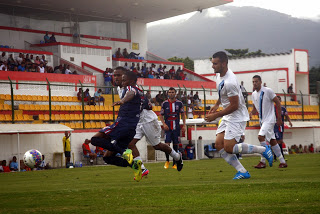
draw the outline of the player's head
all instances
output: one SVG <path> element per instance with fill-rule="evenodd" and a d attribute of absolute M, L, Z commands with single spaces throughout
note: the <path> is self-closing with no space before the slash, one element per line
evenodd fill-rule
<path fill-rule="evenodd" d="M 212 59 L 212 68 L 213 68 L 215 73 L 222 73 L 222 72 L 227 70 L 228 68 L 228 58 L 226 53 L 222 51 L 220 51 L 213 54 Z"/>
<path fill-rule="evenodd" d="M 126 71 L 127 70 L 123 67 L 119 66 L 120 67 L 116 67 L 114 72 L 113 75 L 113 81 L 115 86 L 119 86 L 122 87 L 122 76 Z"/>
<path fill-rule="evenodd" d="M 137 77 L 135 73 L 130 71 L 127 71 L 123 74 L 122 79 L 122 85 L 123 87 L 130 86 L 135 86 L 137 81 Z"/>
<path fill-rule="evenodd" d="M 67 138 L 68 134 L 68 131 L 65 131 L 65 135 Z"/>
<path fill-rule="evenodd" d="M 168 91 L 168 96 L 170 100 L 171 98 L 171 100 L 175 99 L 176 95 L 176 89 L 172 87 L 170 87 Z"/>
<path fill-rule="evenodd" d="M 262 81 L 261 77 L 259 75 L 255 75 L 254 77 L 253 75 L 253 81 L 252 79 L 253 85 L 253 89 L 259 91 L 261 89 Z"/>
<path fill-rule="evenodd" d="M 87 139 L 85 139 L 85 144 L 89 144 L 89 140 Z"/>

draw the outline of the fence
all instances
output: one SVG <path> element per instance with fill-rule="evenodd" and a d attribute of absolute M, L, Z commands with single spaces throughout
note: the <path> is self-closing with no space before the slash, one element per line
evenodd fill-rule
<path fill-rule="evenodd" d="M 8 81 L 0 81 L 0 123 L 61 123 L 75 129 L 103 128 L 105 124 L 115 120 L 120 106 L 112 106 L 112 103 L 119 99 L 115 87 L 98 87 L 91 84 L 82 83 L 80 80 L 78 84 L 70 83 L 58 83 L 47 81 L 46 83 L 42 82 L 20 82 L 12 81 L 9 77 Z M 320 120 L 319 113 L 319 95 L 293 94 L 288 94 L 284 93 L 280 95 L 282 99 L 282 105 L 286 107 L 292 121 Z M 194 93 L 199 92 L 200 98 L 198 109 L 192 111 L 193 118 L 204 118 L 206 113 L 218 100 L 213 98 L 218 96 L 215 90 L 213 95 L 209 95 L 213 92 L 202 87 L 202 90 L 192 90 Z M 99 88 L 111 88 L 111 95 L 103 95 L 105 99 L 105 105 L 88 105 L 84 98 L 85 87 L 92 91 L 95 91 Z M 177 98 L 183 101 L 185 107 L 185 111 L 188 115 L 188 108 L 195 103 L 188 104 L 188 95 L 190 96 L 191 89 L 178 85 L 177 92 Z M 247 126 L 259 126 L 258 116 L 254 115 L 251 121 L 248 122 Z M 246 102 L 249 113 L 252 109 L 251 92 L 246 96 Z M 159 115 L 161 108 L 155 97 L 151 100 L 154 104 L 154 111 Z M 162 96 L 163 100 L 167 99 L 166 94 L 167 88 L 161 86 Z M 79 87 L 83 88 L 81 99 L 79 101 L 76 95 Z M 144 93 L 149 90 L 152 93 L 160 91 L 155 89 L 147 90 L 143 86 L 140 86 Z M 220 106 L 219 110 L 223 109 Z"/>

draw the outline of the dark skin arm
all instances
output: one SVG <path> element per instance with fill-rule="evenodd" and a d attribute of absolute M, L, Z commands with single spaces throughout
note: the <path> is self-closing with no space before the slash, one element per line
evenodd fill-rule
<path fill-rule="evenodd" d="M 124 99 L 119 100 L 121 101 L 114 102 L 112 106 L 119 105 L 121 105 L 133 99 L 135 95 L 136 94 L 132 91 L 128 91 L 123 98 Z"/>
<path fill-rule="evenodd" d="M 280 126 L 283 124 L 281 117 L 281 104 L 278 98 L 276 96 L 275 98 L 274 96 L 273 101 L 276 105 L 277 111 L 278 112 L 277 119 L 277 125 Z"/>

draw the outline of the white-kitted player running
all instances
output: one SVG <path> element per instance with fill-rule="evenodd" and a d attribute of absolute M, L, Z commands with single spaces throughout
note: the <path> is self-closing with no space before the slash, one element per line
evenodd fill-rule
<path fill-rule="evenodd" d="M 216 132 L 216 137 L 215 146 L 225 161 L 234 167 L 238 171 L 233 179 L 246 179 L 251 177 L 249 173 L 239 161 L 235 154 L 241 153 L 244 154 L 259 153 L 263 155 L 271 164 L 273 160 L 271 149 L 267 146 L 257 146 L 244 143 L 239 143 L 246 127 L 246 123 L 249 119 L 249 116 L 241 90 L 240 86 L 235 75 L 228 67 L 228 58 L 225 52 L 220 51 L 212 55 L 212 66 L 216 74 L 219 74 L 221 80 L 218 87 L 219 99 L 217 103 L 212 107 L 207 115 L 206 114 L 205 120 L 209 122 L 214 120 L 219 117 L 223 117 L 221 122 Z M 216 112 L 221 103 L 223 107 L 223 110 Z"/>

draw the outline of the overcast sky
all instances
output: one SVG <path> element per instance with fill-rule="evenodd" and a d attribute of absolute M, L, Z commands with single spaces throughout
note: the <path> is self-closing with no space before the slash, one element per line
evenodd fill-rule
<path fill-rule="evenodd" d="M 233 2 L 225 5 L 230 6 L 235 6 L 239 7 L 246 6 L 252 6 L 272 10 L 277 11 L 281 13 L 287 14 L 293 17 L 307 19 L 320 22 L 320 0 L 233 0 Z M 197 12 L 193 12 L 186 14 L 166 19 L 150 23 L 147 25 L 150 26 L 160 24 L 168 24 L 177 21 L 185 20 L 193 16 Z M 217 17 L 225 16 L 225 12 L 220 10 L 216 8 L 210 8 L 209 11 L 210 16 Z"/>

